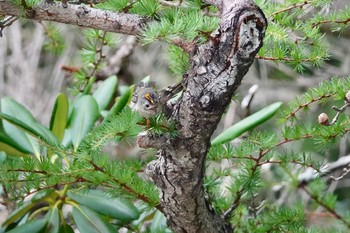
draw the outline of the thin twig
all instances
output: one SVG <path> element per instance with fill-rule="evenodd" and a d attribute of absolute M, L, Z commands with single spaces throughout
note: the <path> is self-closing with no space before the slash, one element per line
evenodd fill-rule
<path fill-rule="evenodd" d="M 294 4 L 290 6 L 277 11 L 272 13 L 269 17 L 271 17 L 281 13 L 284 12 L 297 8 L 302 8 L 306 5 L 310 4 L 312 2 L 310 1 L 305 1 L 302 3 L 298 3 L 300 4 L 294 3 Z"/>
<path fill-rule="evenodd" d="M 317 98 L 315 98 L 311 100 L 306 103 L 302 104 L 299 105 L 297 109 L 296 109 L 287 116 L 286 119 L 287 121 L 290 118 L 295 116 L 297 112 L 308 106 L 313 103 L 321 100 L 325 98 L 328 98 L 334 95 L 335 94 L 326 94 L 324 95 L 323 95 Z"/>
<path fill-rule="evenodd" d="M 5 16 L 5 19 L 1 22 L 0 23 L 0 37 L 2 37 L 3 33 L 2 35 L 2 31 L 7 27 L 8 27 L 18 19 L 18 17 L 14 16 L 10 16 L 6 18 Z"/>
<path fill-rule="evenodd" d="M 300 188 L 312 199 L 321 206 L 323 207 L 336 218 L 342 222 L 346 225 L 349 230 L 350 228 L 350 223 L 348 222 L 332 208 L 325 203 L 321 200 L 320 200 L 319 196 L 313 194 L 303 185 L 301 185 Z"/>
<path fill-rule="evenodd" d="M 151 204 L 151 200 L 146 196 L 137 192 L 132 188 L 130 187 L 125 183 L 117 179 L 112 176 L 101 167 L 97 165 L 97 164 L 92 161 L 89 161 L 92 166 L 93 166 L 96 171 L 100 171 L 102 173 L 107 175 L 111 177 L 111 179 L 128 192 L 134 195 L 139 199 L 145 202 L 146 203 Z M 158 206 L 156 206 L 156 208 L 161 208 Z"/>
<path fill-rule="evenodd" d="M 105 38 L 107 34 L 106 30 L 101 33 L 103 34 L 98 36 L 98 39 L 101 44 L 100 44 L 99 48 L 96 48 L 95 53 L 99 56 L 97 60 L 93 62 L 93 68 L 89 75 L 86 78 L 85 84 L 84 85 L 81 89 L 81 92 L 83 92 L 88 85 L 92 77 L 94 77 L 99 67 L 105 57 L 105 56 L 103 53 L 103 48 L 105 45 Z"/>
<path fill-rule="evenodd" d="M 70 185 L 83 182 L 89 182 L 93 183 L 92 182 L 85 179 L 81 177 L 76 178 L 74 181 L 70 181 L 59 183 L 58 183 L 51 185 L 40 187 L 39 187 L 36 189 L 26 193 L 26 196 L 25 194 L 24 198 L 29 196 L 42 190 L 48 189 L 51 188 L 57 188 L 57 186 Z"/>
<path fill-rule="evenodd" d="M 99 48 L 96 49 L 96 52 L 99 56 L 98 60 L 93 63 L 94 67 L 90 74 L 90 77 L 94 76 L 98 69 L 98 67 L 101 63 L 102 61 L 105 57 L 103 53 L 103 48 L 105 44 L 105 39 L 107 32 L 105 31 L 103 31 L 102 36 L 101 34 L 98 38 L 101 44 Z"/>
<path fill-rule="evenodd" d="M 251 110 L 250 107 L 254 97 L 258 89 L 259 88 L 257 84 L 256 84 L 251 87 L 250 88 L 247 95 L 245 96 L 241 102 L 241 107 L 244 111 L 243 117 L 241 118 L 244 118 L 250 115 L 251 114 Z"/>
<path fill-rule="evenodd" d="M 255 59 L 267 60 L 274 61 L 283 61 L 292 62 L 296 61 L 295 59 L 287 57 L 277 58 L 279 57 L 269 57 L 261 56 L 257 55 L 256 57 L 255 55 Z M 311 59 L 301 59 L 300 62 L 310 62 L 313 60 Z"/>
<path fill-rule="evenodd" d="M 96 72 L 96 79 L 99 80 L 103 80 L 112 75 L 116 74 L 120 71 L 122 64 L 123 60 L 129 56 L 132 52 L 137 42 L 137 41 L 135 36 L 128 36 L 115 54 L 115 55 L 108 59 L 108 66 L 106 67 L 101 71 Z"/>
<path fill-rule="evenodd" d="M 332 107 L 333 110 L 337 111 L 337 114 L 336 115 L 331 122 L 331 123 L 328 124 L 331 125 L 332 125 L 336 123 L 337 122 L 340 115 L 342 113 L 346 110 L 346 108 L 350 106 L 350 103 L 346 102 L 345 103 L 342 107 L 339 108 L 335 106 Z"/>
<path fill-rule="evenodd" d="M 350 22 L 350 18 L 343 20 L 326 20 L 320 21 L 316 23 L 312 24 L 312 28 L 314 28 L 320 25 L 330 23 L 345 24 L 349 23 Z"/>
<path fill-rule="evenodd" d="M 222 216 L 222 218 L 226 220 L 229 219 L 232 213 L 237 207 L 242 196 L 243 190 L 240 190 L 236 192 L 236 197 L 233 203 L 230 208 L 225 211 Z"/>
<path fill-rule="evenodd" d="M 343 174 L 342 174 L 339 176 L 338 177 L 330 176 L 330 180 L 331 179 L 335 181 L 338 181 L 342 179 L 348 174 L 349 174 L 350 170 L 349 168 L 344 168 L 343 167 L 343 172 L 344 170 Z M 348 166 L 349 167 L 350 163 Z"/>

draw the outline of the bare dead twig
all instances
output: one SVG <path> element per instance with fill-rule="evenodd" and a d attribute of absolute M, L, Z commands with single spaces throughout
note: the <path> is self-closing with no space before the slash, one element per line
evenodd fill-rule
<path fill-rule="evenodd" d="M 11 26 L 13 22 L 14 22 L 19 18 L 15 16 L 5 16 L 3 20 L 0 23 L 0 37 L 2 37 L 3 36 L 2 31 L 7 27 Z"/>
<path fill-rule="evenodd" d="M 127 58 L 132 52 L 134 48 L 137 43 L 136 37 L 134 36 L 128 36 L 125 40 L 122 45 L 115 54 L 115 55 L 108 59 L 108 65 L 102 70 L 97 72 L 96 75 L 96 79 L 99 80 L 103 80 L 112 75 L 113 75 L 117 74 L 120 70 L 123 62 L 125 58 Z"/>

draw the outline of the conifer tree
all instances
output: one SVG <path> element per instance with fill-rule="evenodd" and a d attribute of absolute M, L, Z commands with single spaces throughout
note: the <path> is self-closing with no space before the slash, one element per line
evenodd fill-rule
<path fill-rule="evenodd" d="M 336 78 L 326 81 L 295 99 L 284 108 L 277 102 L 244 119 L 212 139 L 213 133 L 254 60 L 258 59 L 285 63 L 301 73 L 310 66 L 321 67 L 330 55 L 321 27 L 326 24 L 338 32 L 347 29 L 350 21 L 350 11 L 345 9 L 323 14 L 321 9 L 329 9 L 332 0 L 301 1 L 291 0 L 276 2 L 261 0 L 186 0 L 174 1 L 152 0 L 55 1 L 27 0 L 2 0 L 0 4 L 1 32 L 18 19 L 63 23 L 83 27 L 86 43 L 81 51 L 83 67 L 74 71 L 75 97 L 69 100 L 65 93 L 59 94 L 53 107 L 50 123 L 47 127 L 39 123 L 25 107 L 8 97 L 0 99 L 0 149 L 1 157 L 0 180 L 4 202 L 7 206 L 16 205 L 1 227 L 6 232 L 73 232 L 73 227 L 83 232 L 115 232 L 122 228 L 137 232 L 321 232 L 317 226 L 309 226 L 306 221 L 308 212 L 321 208 L 335 220 L 330 229 L 350 230 L 349 215 L 336 209 L 337 196 L 326 192 L 327 180 L 341 179 L 348 174 L 347 167 L 339 177 L 329 177 L 328 174 L 350 164 L 347 158 L 327 165 L 313 158 L 312 154 L 280 147 L 310 138 L 319 150 L 335 143 L 349 131 L 349 118 L 344 113 L 350 102 L 350 78 Z M 149 124 L 128 107 L 133 91 L 133 86 L 123 90 L 117 98 L 113 100 L 118 82 L 117 77 L 106 73 L 104 48 L 116 46 L 115 32 L 134 36 L 145 45 L 160 40 L 170 45 L 168 51 L 170 69 L 181 78 L 182 93 L 168 105 L 167 113 L 151 118 Z M 156 149 L 156 156 L 152 161 L 128 160 L 111 160 L 103 151 L 103 145 L 136 139 L 139 147 Z M 330 119 L 329 114 L 323 113 L 318 116 L 318 120 L 309 125 L 299 120 L 311 105 L 327 101 L 336 104 L 334 118 Z M 47 49 L 59 54 L 62 50 L 62 37 L 56 27 L 51 25 L 44 28 L 48 38 Z M 277 111 L 280 116 L 280 124 L 277 130 L 260 131 L 252 129 L 273 117 Z M 301 197 L 286 201 L 283 197 L 289 195 L 290 190 L 301 190 L 310 200 L 306 205 Z M 226 160 L 234 163 L 236 168 L 207 169 L 211 164 Z M 100 76 L 110 76 L 94 91 L 94 85 Z M 269 164 L 271 177 L 265 178 L 262 169 Z M 281 196 L 275 203 L 271 195 L 280 192 Z M 272 182 L 280 184 L 278 192 L 273 191 Z M 238 145 L 231 142 L 243 135 L 242 140 Z"/>

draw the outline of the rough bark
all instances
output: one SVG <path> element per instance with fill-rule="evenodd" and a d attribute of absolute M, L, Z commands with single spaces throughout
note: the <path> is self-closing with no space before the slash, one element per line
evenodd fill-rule
<path fill-rule="evenodd" d="M 67 4 L 67 7 L 63 7 L 61 3 L 57 2 L 49 3 L 43 0 L 40 4 L 36 5 L 31 9 L 27 9 L 25 13 L 25 17 L 35 20 L 42 20 L 51 21 L 96 29 L 125 34 L 134 35 L 138 35 L 140 31 L 144 26 L 146 22 L 145 18 L 134 14 L 116 13 L 80 5 Z M 6 15 L 21 16 L 23 12 L 20 7 L 15 6 L 10 0 L 0 0 L 0 15 Z"/>
<path fill-rule="evenodd" d="M 191 58 L 191 67 L 184 79 L 185 88 L 183 94 L 175 106 L 171 119 L 178 124 L 179 137 L 172 139 L 165 137 L 154 137 L 146 132 L 138 136 L 138 142 L 141 147 L 154 147 L 158 149 L 158 159 L 148 165 L 147 172 L 161 191 L 161 205 L 171 227 L 176 232 L 232 232 L 230 226 L 221 218 L 219 214 L 212 211 L 205 198 L 205 193 L 203 187 L 203 179 L 205 171 L 205 159 L 210 146 L 210 138 L 231 98 L 253 61 L 256 54 L 262 45 L 263 38 L 267 24 L 266 20 L 261 10 L 250 1 L 244 0 L 224 0 L 220 6 L 221 14 L 220 27 L 207 43 L 194 48 Z"/>

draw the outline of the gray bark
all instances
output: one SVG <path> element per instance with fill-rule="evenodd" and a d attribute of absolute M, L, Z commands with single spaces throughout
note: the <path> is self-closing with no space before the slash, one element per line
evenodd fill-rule
<path fill-rule="evenodd" d="M 122 13 L 115 13 L 108 11 L 92 8 L 85 6 L 68 4 L 67 7 L 63 7 L 61 3 L 54 2 L 52 3 L 48 3 L 43 0 L 40 4 L 36 5 L 31 9 L 26 10 L 25 15 L 28 18 L 35 20 L 42 20 L 51 21 L 96 29 L 125 34 L 134 35 L 138 35 L 146 22 L 145 18 L 137 15 Z M 23 12 L 21 12 L 20 8 L 15 6 L 10 0 L 0 0 L 0 15 L 6 15 L 21 16 Z"/>
<path fill-rule="evenodd" d="M 212 211 L 205 198 L 205 193 L 203 187 L 203 179 L 205 171 L 205 159 L 210 146 L 210 137 L 217 126 L 224 111 L 230 102 L 232 96 L 240 84 L 242 79 L 247 72 L 261 46 L 267 23 L 263 13 L 251 1 L 243 0 L 222 1 L 220 27 L 206 44 L 195 47 L 191 55 L 191 65 L 190 69 L 183 79 L 185 88 L 183 94 L 175 106 L 171 119 L 177 123 L 179 133 L 179 137 L 172 139 L 165 137 L 154 137 L 146 132 L 138 136 L 138 142 L 141 147 L 154 147 L 158 149 L 158 159 L 150 163 L 147 168 L 147 172 L 161 191 L 161 205 L 171 228 L 176 232 L 232 232 L 232 228 L 224 221 L 219 214 Z"/>
<path fill-rule="evenodd" d="M 230 100 L 253 61 L 255 56 L 262 44 L 267 22 L 261 10 L 249 0 L 205 0 L 210 4 L 216 5 L 220 11 L 220 27 L 211 37 L 207 43 L 198 46 L 193 43 L 193 47 L 189 49 L 191 66 L 183 80 L 184 92 L 174 107 L 171 119 L 176 122 L 179 134 L 178 138 L 172 139 L 165 136 L 154 137 L 146 131 L 139 135 L 138 140 L 139 146 L 147 148 L 153 147 L 158 149 L 158 159 L 149 163 L 146 171 L 160 189 L 161 195 L 161 207 L 168 220 L 169 226 L 176 232 L 199 232 L 203 233 L 226 232 L 232 232 L 232 227 L 221 217 L 220 213 L 215 213 L 206 200 L 203 185 L 203 180 L 205 173 L 205 159 L 210 146 L 210 138 Z M 85 8 L 68 4 L 68 8 L 64 8 L 58 3 L 50 4 L 42 3 L 32 9 L 26 16 L 36 20 L 47 20 L 127 34 L 137 35 L 148 22 L 142 17 L 129 14 L 115 13 L 89 8 Z M 20 15 L 21 11 L 7 0 L 0 0 L 0 15 Z"/>

